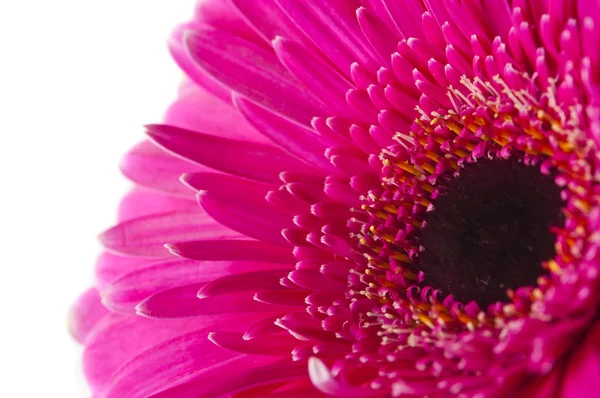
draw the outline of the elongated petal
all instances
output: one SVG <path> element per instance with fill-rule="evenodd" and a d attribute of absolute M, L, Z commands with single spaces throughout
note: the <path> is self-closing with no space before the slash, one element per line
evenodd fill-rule
<path fill-rule="evenodd" d="M 200 321 L 196 319 L 176 320 L 165 322 L 161 322 L 137 316 L 129 316 L 117 314 L 110 314 L 101 321 L 86 342 L 83 358 L 84 372 L 89 383 L 95 391 L 102 391 L 115 375 L 118 368 L 144 350 L 158 343 L 200 328 L 205 324 L 210 325 L 215 323 L 219 319 L 204 319 Z"/>
<path fill-rule="evenodd" d="M 200 376 L 180 385 L 156 395 L 152 398 L 189 398 L 201 396 L 212 397 L 227 396 L 236 392 L 245 390 L 267 384 L 298 379 L 306 375 L 306 364 L 301 362 L 294 362 L 287 359 L 263 366 L 258 366 L 227 375 L 227 379 L 216 378 L 211 380 L 206 373 Z"/>
<path fill-rule="evenodd" d="M 169 289 L 161 292 L 149 297 L 138 305 L 136 308 L 137 313 L 146 317 L 158 319 L 166 319 L 212 315 L 236 314 L 251 313 L 265 313 L 265 314 L 285 311 L 284 307 L 262 303 L 254 300 L 253 292 L 247 292 L 235 293 L 219 296 L 203 298 L 201 299 L 197 297 L 197 293 L 205 283 L 200 283 Z"/>
<path fill-rule="evenodd" d="M 106 398 L 119 398 L 123 397 L 144 398 L 180 382 L 186 379 L 189 375 L 236 357 L 238 354 L 220 348 L 208 340 L 208 330 L 200 330 L 179 336 L 150 348 L 142 352 L 119 369 L 119 376 L 106 393 Z"/>
<path fill-rule="evenodd" d="M 279 265 L 269 263 L 229 262 L 215 261 L 203 262 L 188 260 L 176 259 L 157 263 L 129 273 L 107 285 L 101 292 L 103 304 L 114 311 L 130 313 L 135 313 L 135 308 L 141 301 L 154 294 L 179 286 L 183 286 L 191 283 L 208 282 L 233 274 L 232 278 L 239 273 L 251 269 L 275 268 Z M 271 271 L 256 271 L 260 274 L 264 273 L 268 274 Z M 277 275 L 282 274 L 281 270 Z"/>
<path fill-rule="evenodd" d="M 122 172 L 127 178 L 140 185 L 167 193 L 186 197 L 190 198 L 190 192 L 178 179 L 181 174 L 188 172 L 193 172 L 212 171 L 208 167 L 187 162 L 166 152 L 149 141 L 143 141 L 131 149 L 121 160 L 120 167 Z"/>
<path fill-rule="evenodd" d="M 119 223 L 148 215 L 169 212 L 182 211 L 192 211 L 197 210 L 197 203 L 192 195 L 186 198 L 166 194 L 139 187 L 135 187 L 122 199 L 119 205 L 118 215 Z"/>
<path fill-rule="evenodd" d="M 221 277 L 210 282 L 203 286 L 198 292 L 198 297 L 202 298 L 206 297 L 222 295 L 234 292 L 249 291 L 257 292 L 263 290 L 269 290 L 286 289 L 281 285 L 280 280 L 289 273 L 289 268 L 278 269 L 239 273 Z"/>
<path fill-rule="evenodd" d="M 209 191 L 221 197 L 234 197 L 238 196 L 249 197 L 253 197 L 262 202 L 267 193 L 271 190 L 276 188 L 276 185 L 268 184 L 242 178 L 229 175 L 224 175 L 216 173 L 191 173 L 181 176 L 181 181 L 190 188 L 196 191 Z"/>
<path fill-rule="evenodd" d="M 353 62 L 358 61 L 364 66 L 368 67 L 372 72 L 376 72 L 378 66 L 371 49 L 358 28 L 355 13 L 360 4 L 356 1 L 317 2 L 290 0 L 276 0 L 290 17 L 313 41 L 332 62 L 349 77 L 350 75 L 350 68 Z"/>
<path fill-rule="evenodd" d="M 281 150 L 267 145 L 234 140 L 200 133 L 165 125 L 149 125 L 146 132 L 154 142 L 169 151 L 192 162 L 204 165 L 216 170 L 243 177 L 271 183 L 279 181 L 279 170 L 306 170 L 308 166 L 290 156 Z"/>
<path fill-rule="evenodd" d="M 106 231 L 100 236 L 100 240 L 107 249 L 120 253 L 145 257 L 169 257 L 169 252 L 165 249 L 164 244 L 170 242 L 191 241 L 206 238 L 232 238 L 239 237 L 239 234 L 217 223 L 206 214 L 201 211 L 193 212 L 174 212 L 147 216 L 127 221 L 116 226 Z"/>
<path fill-rule="evenodd" d="M 194 131 L 201 131 L 207 134 L 244 141 L 270 144 L 270 141 L 259 132 L 240 115 L 232 106 L 221 101 L 194 84 L 188 84 L 188 87 L 168 109 L 164 119 L 164 123 L 173 126 Z"/>
<path fill-rule="evenodd" d="M 182 257 L 197 260 L 240 260 L 272 262 L 285 264 L 293 263 L 295 260 L 289 249 L 284 247 L 278 246 L 263 242 L 251 240 L 246 241 L 240 240 L 207 240 L 203 241 L 179 242 L 167 245 L 167 248 L 173 253 Z"/>
<path fill-rule="evenodd" d="M 108 312 L 106 308 L 102 305 L 98 292 L 95 288 L 91 288 L 81 295 L 72 306 L 69 312 L 69 330 L 74 339 L 82 344 L 86 342 L 87 337 L 94 327 Z"/>
<path fill-rule="evenodd" d="M 202 29 L 188 32 L 184 40 L 189 53 L 197 64 L 209 74 L 232 90 L 267 109 L 305 125 L 309 125 L 312 117 L 326 114 L 327 107 L 312 95 L 283 67 L 272 53 L 254 44 L 240 38 L 217 30 Z"/>
<path fill-rule="evenodd" d="M 328 368 L 322 361 L 315 357 L 311 357 L 309 361 L 308 369 L 311 380 L 316 387 L 324 393 L 349 397 L 371 397 L 375 393 L 371 390 L 361 389 L 353 386 L 345 385 L 334 378 Z"/>
<path fill-rule="evenodd" d="M 262 204 L 249 201 L 246 202 L 244 198 L 238 197 L 222 198 L 210 192 L 202 192 L 198 197 L 198 201 L 205 211 L 220 223 L 247 236 L 274 244 L 284 246 L 290 245 L 281 234 L 283 228 L 291 226 L 291 220 L 270 208 L 266 201 Z"/>
<path fill-rule="evenodd" d="M 97 258 L 95 265 L 95 282 L 98 289 L 101 290 L 109 283 L 124 275 L 133 271 L 147 266 L 157 261 L 157 258 L 148 258 L 124 256 L 105 251 Z"/>
<path fill-rule="evenodd" d="M 318 93 L 323 100 L 329 104 L 338 115 L 349 116 L 351 113 L 345 98 L 347 91 L 353 88 L 350 82 L 332 67 L 298 44 L 280 37 L 273 40 L 273 46 L 281 62 L 310 90 L 314 93 Z"/>
<path fill-rule="evenodd" d="M 247 119 L 252 124 L 267 137 L 294 156 L 308 163 L 325 171 L 335 173 L 335 169 L 324 155 L 326 148 L 330 146 L 330 143 L 316 134 L 315 132 L 294 124 L 245 100 L 236 96 L 233 101 Z"/>
<path fill-rule="evenodd" d="M 242 333 L 228 332 L 214 332 L 209 335 L 209 339 L 218 346 L 235 352 L 258 355 L 272 355 L 281 356 L 291 354 L 294 347 L 300 343 L 297 339 L 284 332 L 277 335 L 269 335 L 252 339 L 245 339 Z"/>
<path fill-rule="evenodd" d="M 306 37 L 288 17 L 278 5 L 272 0 L 258 0 L 251 2 L 244 0 L 232 0 L 232 2 L 251 26 L 269 43 L 277 36 L 283 36 L 308 45 L 310 42 Z"/>

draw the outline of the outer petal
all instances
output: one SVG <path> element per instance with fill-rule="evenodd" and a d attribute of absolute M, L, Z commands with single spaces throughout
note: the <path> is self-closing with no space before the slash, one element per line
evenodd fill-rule
<path fill-rule="evenodd" d="M 164 117 L 164 123 L 189 130 L 200 131 L 217 136 L 245 141 L 267 144 L 272 143 L 246 121 L 241 114 L 230 105 L 224 103 L 194 84 L 187 83 L 185 91 L 181 92 L 179 97 L 171 106 Z"/>
<path fill-rule="evenodd" d="M 144 267 L 157 261 L 157 259 L 151 258 L 131 257 L 118 255 L 108 252 L 104 252 L 97 258 L 95 265 L 95 280 L 96 286 L 99 290 L 103 289 L 105 285 L 121 276 L 133 271 Z"/>
<path fill-rule="evenodd" d="M 293 158 L 278 148 L 267 145 L 224 138 L 195 132 L 165 125 L 153 125 L 148 127 L 147 133 L 158 145 L 179 156 L 197 164 L 201 164 L 216 170 L 259 181 L 274 183 L 279 181 L 279 173 L 283 170 L 311 170 L 310 166 Z"/>
<path fill-rule="evenodd" d="M 206 318 L 201 321 L 196 319 L 176 320 L 161 322 L 136 316 L 126 316 L 115 314 L 110 314 L 101 321 L 97 326 L 86 342 L 83 361 L 84 372 L 94 392 L 101 392 L 116 374 L 116 370 L 122 365 L 143 350 L 161 342 L 196 329 L 200 329 L 204 324 L 209 325 L 212 321 Z"/>
<path fill-rule="evenodd" d="M 190 211 L 197 210 L 198 206 L 192 195 L 189 196 L 189 199 L 159 193 L 139 187 L 135 187 L 122 199 L 119 205 L 118 216 L 119 222 L 122 222 L 153 214 L 178 211 Z"/>
<path fill-rule="evenodd" d="M 166 339 L 167 333 L 163 334 L 162 339 L 151 345 L 145 345 L 144 350 L 139 350 L 116 370 L 116 378 L 106 393 L 106 397 L 146 397 L 171 385 L 183 381 L 195 372 L 208 368 L 232 357 L 237 354 L 222 349 L 211 343 L 207 338 L 210 331 L 216 329 L 224 329 L 230 331 L 235 331 L 243 329 L 249 319 L 242 317 L 237 318 L 233 323 L 229 317 L 220 316 L 209 320 L 205 320 L 201 330 L 191 331 L 181 326 L 175 335 Z M 174 322 L 145 320 L 149 322 L 154 322 L 157 327 Z M 159 334 L 155 330 L 145 331 L 153 337 Z M 125 335 L 121 339 L 128 339 Z M 146 324 L 146 330 L 150 325 Z"/>
<path fill-rule="evenodd" d="M 86 339 L 93 328 L 108 312 L 101 302 L 98 292 L 94 287 L 82 294 L 72 306 L 69 313 L 69 330 L 72 336 L 80 343 L 85 343 Z"/>
<path fill-rule="evenodd" d="M 197 31 L 190 32 L 185 39 L 186 46 L 194 61 L 211 76 L 234 91 L 270 110 L 305 125 L 309 125 L 312 117 L 327 115 L 327 107 L 307 91 L 279 62 L 273 53 L 238 37 L 233 36 L 221 31 L 202 29 Z"/>
<path fill-rule="evenodd" d="M 279 267 L 275 264 L 242 262 L 225 262 L 217 261 L 203 262 L 179 259 L 175 259 L 164 262 L 157 263 L 132 272 L 109 284 L 101 293 L 103 303 L 109 308 L 114 311 L 130 313 L 135 313 L 135 307 L 146 298 L 162 291 L 191 283 L 208 282 L 224 277 L 237 275 L 252 268 L 258 270 Z"/>
<path fill-rule="evenodd" d="M 199 377 L 193 378 L 188 382 L 180 385 L 156 395 L 154 398 L 159 398 L 175 397 L 180 398 L 191 397 L 213 397 L 228 396 L 233 393 L 268 384 L 292 380 L 299 379 L 306 375 L 306 364 L 301 362 L 293 362 L 288 359 L 284 360 L 262 366 L 246 367 L 237 372 L 227 375 L 226 378 L 208 374 L 201 374 Z"/>
<path fill-rule="evenodd" d="M 239 234 L 216 223 L 206 214 L 199 210 L 192 212 L 175 212 L 150 215 L 123 222 L 101 234 L 100 240 L 105 247 L 114 252 L 130 255 L 146 257 L 168 257 L 169 253 L 164 247 L 165 243 L 174 242 L 199 240 L 205 238 L 239 238 Z"/>
<path fill-rule="evenodd" d="M 123 174 L 129 179 L 137 184 L 169 194 L 187 197 L 191 196 L 190 192 L 179 180 L 179 176 L 187 172 L 200 172 L 211 171 L 211 169 L 203 165 L 189 163 L 166 152 L 149 141 L 144 141 L 135 146 L 125 155 L 121 161 L 120 167 Z"/>

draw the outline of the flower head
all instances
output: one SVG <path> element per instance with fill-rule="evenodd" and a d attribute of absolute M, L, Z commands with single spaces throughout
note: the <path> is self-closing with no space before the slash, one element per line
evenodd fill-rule
<path fill-rule="evenodd" d="M 599 249 L 600 197 L 600 46 L 600 6 L 593 1 L 489 0 L 326 0 L 215 0 L 200 2 L 192 21 L 175 30 L 170 45 L 174 57 L 188 78 L 162 124 L 146 126 L 151 141 L 142 142 L 125 156 L 121 169 L 137 186 L 122 202 L 119 224 L 100 236 L 106 250 L 97 263 L 97 285 L 74 306 L 73 334 L 85 345 L 84 366 L 95 395 L 110 397 L 235 397 L 392 396 L 422 397 L 593 396 L 600 394 Z"/>

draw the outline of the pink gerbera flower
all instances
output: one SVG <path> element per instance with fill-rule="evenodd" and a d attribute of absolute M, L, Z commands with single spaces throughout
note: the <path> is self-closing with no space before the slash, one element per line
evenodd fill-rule
<path fill-rule="evenodd" d="M 599 253 L 600 234 L 600 38 L 600 5 L 597 1 L 527 0 L 209 0 L 199 2 L 194 19 L 176 30 L 170 43 L 173 56 L 188 77 L 162 124 L 146 127 L 150 141 L 141 142 L 125 156 L 121 169 L 137 185 L 121 204 L 119 224 L 100 235 L 106 250 L 96 266 L 97 285 L 82 296 L 73 309 L 73 334 L 85 346 L 84 368 L 95 397 L 314 397 L 327 395 L 349 397 L 600 397 Z"/>

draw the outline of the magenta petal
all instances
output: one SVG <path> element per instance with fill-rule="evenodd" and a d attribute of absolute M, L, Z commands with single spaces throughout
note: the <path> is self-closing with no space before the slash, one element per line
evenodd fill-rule
<path fill-rule="evenodd" d="M 231 104 L 227 104 L 201 89 L 197 85 L 188 83 L 184 90 L 180 90 L 180 96 L 169 108 L 164 119 L 164 124 L 172 125 L 177 127 L 194 131 L 199 131 L 220 137 L 265 144 L 270 144 L 270 141 L 245 120 L 243 116 L 233 108 Z"/>
<path fill-rule="evenodd" d="M 190 198 L 190 192 L 180 183 L 178 179 L 180 175 L 186 172 L 193 172 L 208 171 L 212 170 L 204 166 L 190 163 L 176 157 L 166 152 L 149 141 L 143 141 L 132 148 L 122 159 L 120 165 L 121 171 L 127 178 L 140 185 L 167 193 L 186 197 Z"/>
<path fill-rule="evenodd" d="M 198 201 L 205 211 L 218 222 L 226 226 L 247 236 L 263 241 L 283 246 L 288 246 L 289 244 L 281 234 L 283 228 L 291 226 L 291 220 L 269 207 L 266 201 L 262 204 L 247 200 L 247 198 L 239 197 L 221 198 L 210 192 L 201 192 L 198 196 Z"/>
<path fill-rule="evenodd" d="M 306 364 L 302 362 L 292 362 L 288 358 L 274 363 L 263 366 L 259 366 L 243 368 L 239 372 L 237 367 L 232 367 L 233 372 L 219 372 L 219 376 L 208 374 L 203 374 L 187 382 L 168 390 L 154 396 L 151 398 L 176 398 L 216 397 L 229 396 L 236 392 L 246 390 L 263 385 L 298 379 L 306 376 Z"/>
<path fill-rule="evenodd" d="M 312 40 L 333 63 L 349 77 L 352 63 L 359 61 L 364 66 L 368 67 L 371 72 L 376 72 L 378 66 L 373 57 L 371 49 L 358 28 L 355 13 L 359 5 L 358 1 L 316 2 L 309 2 L 294 0 L 276 0 L 290 17 Z"/>
<path fill-rule="evenodd" d="M 272 42 L 277 55 L 281 61 L 305 86 L 333 108 L 337 114 L 347 116 L 352 116 L 351 112 L 346 101 L 346 93 L 354 87 L 350 82 L 331 66 L 310 52 L 305 48 L 291 41 L 278 37 Z"/>
<path fill-rule="evenodd" d="M 237 107 L 256 128 L 275 143 L 280 146 L 291 154 L 308 163 L 323 170 L 335 174 L 336 170 L 324 155 L 326 148 L 331 145 L 328 141 L 319 136 L 313 131 L 294 124 L 254 104 L 239 97 L 235 96 L 233 101 Z"/>
<path fill-rule="evenodd" d="M 196 63 L 217 80 L 252 101 L 274 112 L 308 126 L 312 117 L 327 114 L 327 107 L 305 89 L 279 62 L 273 53 L 245 40 L 222 31 L 206 29 L 201 29 L 188 32 L 185 41 L 188 51 Z"/>
<path fill-rule="evenodd" d="M 122 222 L 133 219 L 153 214 L 178 211 L 192 211 L 197 210 L 197 203 L 192 195 L 186 198 L 163 194 L 139 187 L 135 187 L 122 199 L 119 205 L 119 222 Z"/>
<path fill-rule="evenodd" d="M 154 264 L 129 273 L 107 285 L 101 293 L 103 303 L 113 311 L 131 313 L 135 313 L 135 307 L 146 298 L 162 291 L 192 283 L 207 282 L 246 270 L 250 267 L 262 268 L 266 264 L 238 262 L 201 262 L 189 260 L 176 259 Z M 270 264 L 271 267 L 277 267 L 277 264 Z"/>
<path fill-rule="evenodd" d="M 202 164 L 211 168 L 231 174 L 260 181 L 274 183 L 279 181 L 280 170 L 306 170 L 310 167 L 293 158 L 278 148 L 262 144 L 235 140 L 199 133 L 167 125 L 149 125 L 146 132 L 158 145 L 175 154 L 198 164 Z"/>
<path fill-rule="evenodd" d="M 309 45 L 310 43 L 305 36 L 273 0 L 255 0 L 251 2 L 244 0 L 232 0 L 232 2 L 250 25 L 254 27 L 258 34 L 268 43 L 278 35 L 284 36 L 297 41 Z"/>
<path fill-rule="evenodd" d="M 307 292 L 299 290 L 292 290 L 286 289 L 284 290 L 266 290 L 257 292 L 254 296 L 254 300 L 264 303 L 291 307 L 302 308 L 306 307 L 306 300 Z"/>
<path fill-rule="evenodd" d="M 586 397 L 600 397 L 600 322 L 595 322 L 590 328 L 585 339 L 571 358 L 566 366 L 563 385 L 561 391 L 561 397 L 567 398 Z"/>
<path fill-rule="evenodd" d="M 284 307 L 262 303 L 254 300 L 254 292 L 243 292 L 199 299 L 196 294 L 205 283 L 198 283 L 174 288 L 163 291 L 149 297 L 139 304 L 136 308 L 137 313 L 146 317 L 160 319 L 226 314 L 284 312 Z"/>
<path fill-rule="evenodd" d="M 123 366 L 118 371 L 118 377 L 105 394 L 106 398 L 144 398 L 163 390 L 188 378 L 192 374 L 200 370 L 209 368 L 239 355 L 216 346 L 206 338 L 209 332 L 205 329 L 188 333 L 163 342 L 142 352 Z"/>
<path fill-rule="evenodd" d="M 201 322 L 197 319 L 176 320 L 161 322 L 136 316 L 126 316 L 118 314 L 108 314 L 97 326 L 86 342 L 83 361 L 85 375 L 94 391 L 102 391 L 115 375 L 119 367 L 142 351 L 158 343 L 200 328 L 204 325 L 221 324 L 218 318 L 210 319 L 204 318 Z"/>
<path fill-rule="evenodd" d="M 391 65 L 391 54 L 397 52 L 397 47 L 398 39 L 395 35 L 385 24 L 380 18 L 362 6 L 357 12 L 358 21 L 363 32 L 385 66 L 390 67 Z"/>
<path fill-rule="evenodd" d="M 330 371 L 324 363 L 319 359 L 315 357 L 311 357 L 309 360 L 308 370 L 311 380 L 315 386 L 324 393 L 338 396 L 351 397 L 372 397 L 379 396 L 372 390 L 368 390 L 343 384 L 337 380 L 332 376 Z"/>
<path fill-rule="evenodd" d="M 101 302 L 98 292 L 95 288 L 92 288 L 80 295 L 80 296 L 72 306 L 69 312 L 69 331 L 75 340 L 82 344 L 86 341 L 88 335 L 93 328 L 108 312 Z"/>
<path fill-rule="evenodd" d="M 242 178 L 229 175 L 225 175 L 214 173 L 189 173 L 181 176 L 181 181 L 186 185 L 196 191 L 209 191 L 221 197 L 241 196 L 246 197 L 253 197 L 262 202 L 269 191 L 276 188 L 276 185 L 268 184 Z"/>
<path fill-rule="evenodd" d="M 198 297 L 202 298 L 244 291 L 253 291 L 285 289 L 279 281 L 289 273 L 290 268 L 283 269 L 277 269 L 238 273 L 221 277 L 210 282 L 203 286 L 198 292 Z"/>
<path fill-rule="evenodd" d="M 242 353 L 258 355 L 273 355 L 277 356 L 290 355 L 295 346 L 299 344 L 298 340 L 287 333 L 281 333 L 277 335 L 268 335 L 252 339 L 246 339 L 242 333 L 228 332 L 214 332 L 209 335 L 209 339 L 217 345 L 228 350 Z"/>
<path fill-rule="evenodd" d="M 176 28 L 172 34 L 168 44 L 172 56 L 182 70 L 193 82 L 226 104 L 231 106 L 231 90 L 215 80 L 196 64 L 186 50 L 184 44 L 184 38 L 185 32 L 191 27 L 188 25 L 183 25 Z"/>
<path fill-rule="evenodd" d="M 150 258 L 132 257 L 113 254 L 109 252 L 103 252 L 96 261 L 95 266 L 95 281 L 98 289 L 101 290 L 109 283 L 124 275 L 133 271 L 147 266 L 158 261 L 154 258 Z"/>
<path fill-rule="evenodd" d="M 188 259 L 214 261 L 219 260 L 236 260 L 259 261 L 272 262 L 285 264 L 295 262 L 294 257 L 288 248 L 272 245 L 268 243 L 253 240 L 249 241 L 237 240 L 207 240 L 203 241 L 179 242 L 166 245 L 171 252 L 177 255 Z"/>
<path fill-rule="evenodd" d="M 168 242 L 191 241 L 206 238 L 238 238 L 239 234 L 217 223 L 200 209 L 193 212 L 176 212 L 151 215 L 123 222 L 101 234 L 99 239 L 106 248 L 117 253 L 146 257 L 169 257 L 169 252 L 163 245 Z"/>

